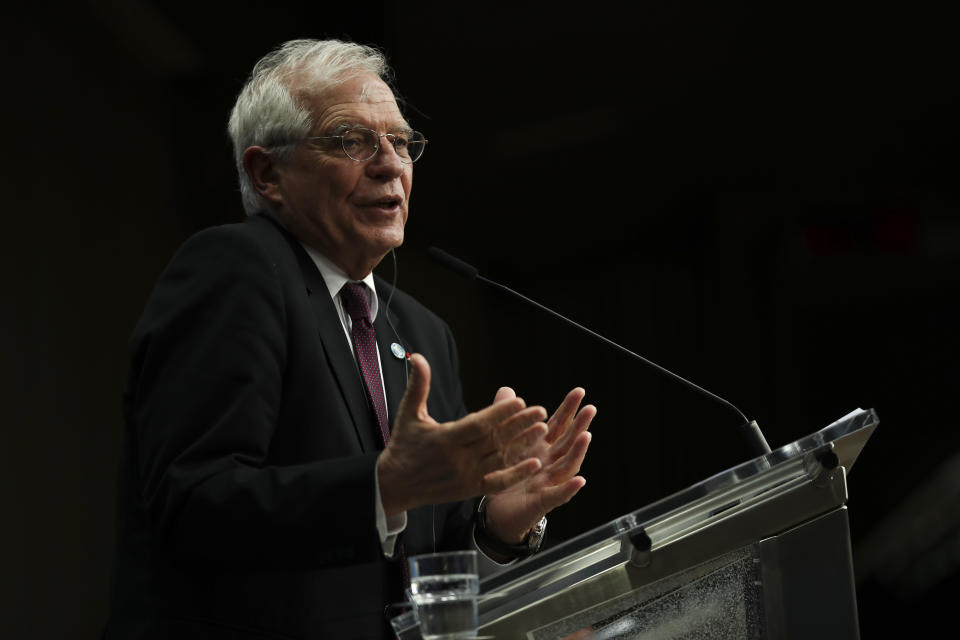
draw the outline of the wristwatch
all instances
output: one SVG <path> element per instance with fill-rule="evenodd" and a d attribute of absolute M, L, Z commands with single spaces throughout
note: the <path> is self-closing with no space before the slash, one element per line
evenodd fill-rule
<path fill-rule="evenodd" d="M 475 535 L 477 542 L 499 554 L 516 558 L 523 558 L 531 556 L 539 550 L 543 540 L 547 520 L 546 515 L 533 527 L 521 543 L 517 544 L 508 544 L 495 537 L 489 530 L 487 526 L 486 501 L 486 496 L 482 496 L 478 506 L 477 517 L 477 525 L 475 529 Z"/>

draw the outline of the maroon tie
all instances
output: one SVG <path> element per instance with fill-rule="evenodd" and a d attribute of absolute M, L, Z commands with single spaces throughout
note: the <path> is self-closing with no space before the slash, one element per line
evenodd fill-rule
<path fill-rule="evenodd" d="M 378 424 L 384 445 L 389 441 L 389 426 L 384 393 L 378 358 L 375 330 L 370 319 L 370 309 L 368 296 L 365 285 L 348 281 L 339 292 L 345 309 L 352 321 L 351 333 L 355 354 L 366 389 L 369 400 Z"/>
<path fill-rule="evenodd" d="M 345 309 L 352 321 L 351 335 L 356 357 L 371 405 L 379 426 L 384 445 L 389 441 L 389 430 L 387 412 L 378 358 L 375 332 L 370 319 L 369 299 L 365 285 L 348 281 L 339 292 Z M 405 550 L 403 543 L 399 543 L 400 563 L 405 587 L 409 587 L 410 583 Z"/>

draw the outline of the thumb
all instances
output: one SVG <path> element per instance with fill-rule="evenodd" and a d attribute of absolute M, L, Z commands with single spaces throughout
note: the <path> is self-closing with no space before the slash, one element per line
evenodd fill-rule
<path fill-rule="evenodd" d="M 511 399 L 517 396 L 516 395 L 513 389 L 509 387 L 502 387 L 498 389 L 495 395 L 494 404 L 502 400 Z"/>
<path fill-rule="evenodd" d="M 405 393 L 398 406 L 397 415 L 398 419 L 424 421 L 430 420 L 426 404 L 429 393 L 431 374 L 430 367 L 425 357 L 415 352 L 410 357 L 411 370 Z"/>

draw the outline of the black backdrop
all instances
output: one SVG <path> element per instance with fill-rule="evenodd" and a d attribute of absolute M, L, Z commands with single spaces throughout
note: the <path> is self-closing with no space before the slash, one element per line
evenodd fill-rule
<path fill-rule="evenodd" d="M 228 4 L 89 1 L 69 4 L 43 3 L 5 18 L 4 175 L 8 205 L 4 250 L 2 503 L 5 509 L 0 631 L 5 637 L 95 637 L 105 618 L 113 528 L 114 469 L 122 431 L 118 401 L 126 369 L 125 343 L 152 284 L 176 246 L 197 229 L 242 218 L 224 120 L 252 62 L 273 46 L 293 37 L 344 37 L 381 45 L 394 63 L 410 119 L 431 141 L 417 169 L 408 240 L 399 252 L 401 285 L 446 318 L 458 336 L 468 403 L 485 404 L 500 384 L 511 384 L 530 401 L 554 406 L 571 386 L 584 385 L 599 411 L 582 495 L 551 517 L 550 536 L 560 541 L 745 459 L 734 415 L 517 302 L 436 268 L 422 254 L 427 245 L 440 245 L 523 292 L 729 398 L 762 425 L 772 446 L 784 445 L 859 406 L 877 408 L 882 423 L 850 477 L 850 505 L 863 636 L 938 628 L 958 586 L 960 447 L 955 410 L 960 241 L 955 20 L 939 10 L 861 2 L 657 2 L 626 10 L 610 3 L 562 10 L 550 4 L 461 8 L 440 2 L 370 2 L 361 6 L 236 2 Z"/>

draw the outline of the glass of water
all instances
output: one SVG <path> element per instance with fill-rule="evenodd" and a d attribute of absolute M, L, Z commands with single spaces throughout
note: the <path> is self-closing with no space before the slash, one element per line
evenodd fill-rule
<path fill-rule="evenodd" d="M 447 640 L 477 637 L 478 618 L 477 605 L 479 586 L 476 551 L 457 551 L 453 552 L 420 555 L 409 558 L 410 572 L 410 592 L 423 640 Z"/>

